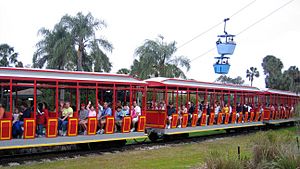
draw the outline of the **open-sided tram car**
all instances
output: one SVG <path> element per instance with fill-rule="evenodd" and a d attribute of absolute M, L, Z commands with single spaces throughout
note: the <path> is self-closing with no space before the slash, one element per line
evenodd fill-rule
<path fill-rule="evenodd" d="M 240 86 L 201 82 L 193 80 L 186 80 L 167 78 L 154 78 L 142 81 L 127 75 L 49 70 L 14 68 L 0 68 L 0 83 L 1 101 L 5 109 L 4 117 L 0 121 L 0 150 L 63 145 L 132 139 L 133 138 L 148 138 L 155 140 L 160 136 L 214 130 L 261 126 L 269 124 L 292 122 L 296 120 L 294 116 L 294 109 L 299 100 L 299 95 L 290 92 L 274 90 L 262 91 L 255 87 Z M 87 135 L 78 135 L 78 117 L 79 105 L 83 103 L 87 104 L 90 100 L 98 112 L 97 103 L 109 102 L 114 114 L 106 118 L 105 134 L 97 134 L 97 117 L 88 117 Z M 130 117 L 123 118 L 121 129 L 115 133 L 115 108 L 120 103 L 132 106 L 134 101 L 142 108 L 135 131 L 131 131 L 132 126 Z M 12 121 L 14 109 L 19 107 L 24 102 L 30 103 L 32 110 L 31 117 L 24 119 L 24 130 L 22 139 L 12 139 Z M 67 136 L 58 136 L 58 121 L 59 103 L 62 99 L 70 102 L 74 112 L 74 116 L 68 119 Z M 37 104 L 44 101 L 48 104 L 49 114 L 46 120 L 45 137 L 36 138 L 36 118 Z M 215 114 L 216 104 L 223 106 L 227 103 L 231 107 L 232 113 L 219 112 L 217 116 Z M 236 107 L 238 103 L 242 105 L 246 104 L 252 107 L 251 112 L 238 112 Z M 172 123 L 168 124 L 167 113 L 170 102 L 174 103 L 175 112 L 170 118 Z M 179 108 L 184 104 L 188 109 L 194 103 L 194 112 L 179 114 Z M 199 112 L 201 106 L 202 113 Z"/>

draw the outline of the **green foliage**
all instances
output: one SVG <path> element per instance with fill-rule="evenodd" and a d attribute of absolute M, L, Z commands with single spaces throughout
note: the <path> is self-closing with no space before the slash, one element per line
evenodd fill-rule
<path fill-rule="evenodd" d="M 299 69 L 295 66 L 291 66 L 288 70 L 286 70 L 282 73 L 283 64 L 280 59 L 276 58 L 275 56 L 269 55 L 263 59 L 263 61 L 262 65 L 264 72 L 266 76 L 265 81 L 267 89 L 268 88 L 283 90 L 287 90 L 299 93 L 300 91 L 300 73 Z"/>
<path fill-rule="evenodd" d="M 259 72 L 256 67 L 250 67 L 250 69 L 247 69 L 246 74 L 246 78 L 249 78 L 250 83 L 251 81 L 251 86 L 252 86 L 254 78 L 255 77 L 257 77 L 258 78 L 260 74 L 259 73 Z"/>
<path fill-rule="evenodd" d="M 23 67 L 23 63 L 20 61 L 18 61 L 18 53 L 14 52 L 14 48 L 9 46 L 8 44 L 0 44 L 0 66 L 3 67 L 9 67 L 13 66 L 18 67 Z"/>
<path fill-rule="evenodd" d="M 158 77 L 177 77 L 186 78 L 186 75 L 180 67 L 184 68 L 188 71 L 190 68 L 190 61 L 187 57 L 183 56 L 174 56 L 177 49 L 175 41 L 168 43 L 163 41 L 164 37 L 159 35 L 159 38 L 155 40 L 146 40 L 144 44 L 136 49 L 135 55 L 139 57 L 139 60 L 135 59 L 131 68 L 131 74 L 138 77 L 142 79 L 146 79 L 153 76 Z"/>
<path fill-rule="evenodd" d="M 42 40 L 37 43 L 37 50 L 34 54 L 33 59 L 33 67 L 37 67 L 41 68 L 47 63 L 47 68 L 55 69 L 68 70 L 89 71 L 106 72 L 110 72 L 112 65 L 104 51 L 112 52 L 113 47 L 108 41 L 103 38 L 96 38 L 96 31 L 106 27 L 106 23 L 104 21 L 96 19 L 89 13 L 86 15 L 84 15 L 80 12 L 75 16 L 64 15 L 60 22 L 55 25 L 53 31 L 43 28 L 38 32 L 43 36 Z"/>
<path fill-rule="evenodd" d="M 231 154 L 224 155 L 218 151 L 214 150 L 209 152 L 208 157 L 206 157 L 205 161 L 208 169 L 239 169 L 243 168 L 243 165 L 241 161 L 235 156 Z"/>
<path fill-rule="evenodd" d="M 244 84 L 244 79 L 243 81 L 242 77 L 238 76 L 236 78 L 232 78 L 228 76 L 224 75 L 222 75 L 215 80 L 218 82 L 219 82 L 227 84 L 236 84 L 240 85 Z"/>
<path fill-rule="evenodd" d="M 125 68 L 122 68 L 118 70 L 117 73 L 118 74 L 130 74 L 131 71 L 129 69 Z"/>

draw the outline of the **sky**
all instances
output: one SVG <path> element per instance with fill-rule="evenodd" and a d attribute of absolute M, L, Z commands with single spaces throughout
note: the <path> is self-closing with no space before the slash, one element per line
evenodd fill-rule
<path fill-rule="evenodd" d="M 41 38 L 38 34 L 38 30 L 43 27 L 53 29 L 54 25 L 59 22 L 64 14 L 74 15 L 79 12 L 86 14 L 90 11 L 95 18 L 104 20 L 108 27 L 97 32 L 97 37 L 103 37 L 113 44 L 114 49 L 112 53 L 107 53 L 113 65 L 112 74 L 121 68 L 129 68 L 136 57 L 134 53 L 135 49 L 143 44 L 146 39 L 154 39 L 163 34 L 167 42 L 176 41 L 178 49 L 175 56 L 185 56 L 191 60 L 191 68 L 186 74 L 188 78 L 202 81 L 213 82 L 219 75 L 215 74 L 213 68 L 215 61 L 214 57 L 218 56 L 216 49 L 206 53 L 209 49 L 214 49 L 218 34 L 223 34 L 223 24 L 213 27 L 226 18 L 231 17 L 227 24 L 227 33 L 238 34 L 235 39 L 237 44 L 236 49 L 230 60 L 231 67 L 228 76 L 233 77 L 241 76 L 247 84 L 251 83 L 246 78 L 246 70 L 252 66 L 257 67 L 261 75 L 258 79 L 254 79 L 253 85 L 260 88 L 265 87 L 263 71 L 261 65 L 263 58 L 267 55 L 273 55 L 281 59 L 284 65 L 284 70 L 294 65 L 300 68 L 300 61 L 298 53 L 300 34 L 300 0 L 295 0 L 269 16 L 273 11 L 290 1 L 288 0 L 184 0 L 111 0 L 107 1 L 99 0 L 95 1 L 91 0 L 80 1 L 76 0 L 51 0 L 46 1 L 30 0 L 23 1 L 17 0 L 0 0 L 0 44 L 6 43 L 13 47 L 19 54 L 19 59 L 25 64 L 32 64 L 32 57 L 36 49 L 35 45 Z M 201 36 L 183 46 L 181 46 L 201 33 Z M 202 33 L 210 29 L 207 33 Z"/>

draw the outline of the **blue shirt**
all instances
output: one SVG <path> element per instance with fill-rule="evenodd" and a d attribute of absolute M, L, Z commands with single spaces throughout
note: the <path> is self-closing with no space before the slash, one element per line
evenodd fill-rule
<path fill-rule="evenodd" d="M 124 115 L 125 114 L 121 111 L 118 112 L 118 110 L 115 115 L 115 119 L 118 121 L 123 119 Z"/>
<path fill-rule="evenodd" d="M 102 115 L 102 117 L 108 116 L 112 116 L 112 111 L 110 107 L 107 107 L 107 108 L 103 110 Z"/>

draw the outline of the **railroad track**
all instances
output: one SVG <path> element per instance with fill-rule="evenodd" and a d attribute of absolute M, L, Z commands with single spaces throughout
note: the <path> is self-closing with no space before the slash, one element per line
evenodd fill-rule
<path fill-rule="evenodd" d="M 81 157 L 85 157 L 93 155 L 100 155 L 128 151 L 135 150 L 139 150 L 156 149 L 169 146 L 174 146 L 182 144 L 194 143 L 223 138 L 241 135 L 246 135 L 259 130 L 252 130 L 254 131 L 242 132 L 225 133 L 219 134 L 214 134 L 201 136 L 197 136 L 179 139 L 175 139 L 176 136 L 165 139 L 162 139 L 155 142 L 145 141 L 147 142 L 137 142 L 120 147 L 114 147 L 98 148 L 91 144 L 85 144 L 84 148 L 70 150 L 50 152 L 29 153 L 12 155 L 6 155 L 0 157 L 0 166 L 4 167 L 5 166 L 11 166 L 27 164 L 43 162 L 55 161 L 59 160 L 77 158 Z M 103 144 L 102 142 L 97 144 Z"/>

